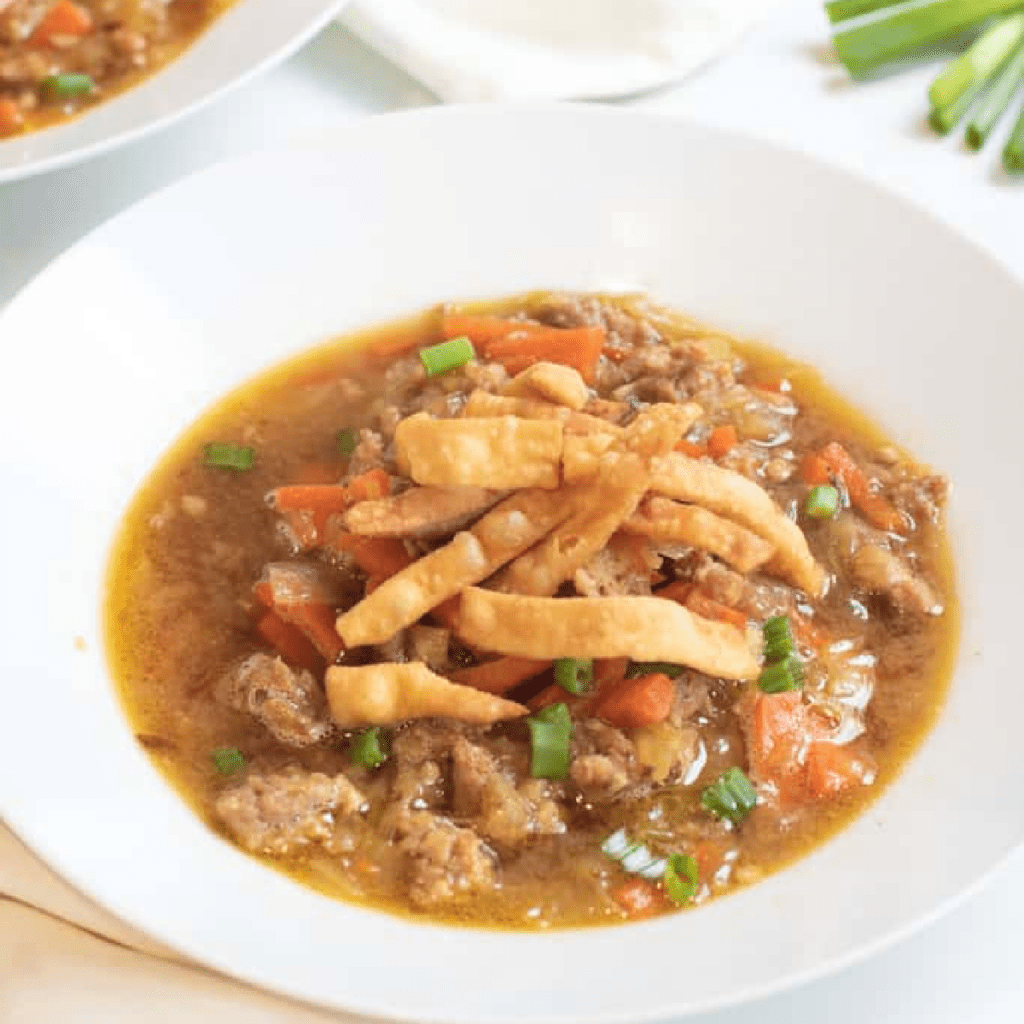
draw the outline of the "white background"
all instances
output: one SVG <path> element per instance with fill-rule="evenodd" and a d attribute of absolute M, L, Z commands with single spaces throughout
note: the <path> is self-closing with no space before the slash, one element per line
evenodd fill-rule
<path fill-rule="evenodd" d="M 821 3 L 799 0 L 790 13 L 751 35 L 739 50 L 685 84 L 631 101 L 634 106 L 678 113 L 708 123 L 738 128 L 813 154 L 884 184 L 953 224 L 1024 277 L 1024 185 L 1009 181 L 998 167 L 999 137 L 979 156 L 966 153 L 958 136 L 938 141 L 924 125 L 925 90 L 936 69 L 925 65 L 899 77 L 854 87 L 829 60 Z M 76 169 L 0 187 L 0 306 L 36 272 L 85 232 L 149 192 L 221 158 L 301 136 L 338 131 L 352 118 L 433 102 L 432 97 L 337 28 L 330 29 L 281 68 L 174 129 Z M 1017 854 L 978 896 L 921 934 L 874 959 L 827 980 L 752 1006 L 706 1015 L 698 1024 L 1020 1024 L 1024 1019 L 1021 923 L 1024 918 L 1024 854 Z M 152 976 L 148 1003 L 126 1005 L 118 988 L 118 951 L 86 936 L 65 946 L 81 977 L 84 964 L 93 980 L 76 997 L 75 1024 L 123 1013 L 126 1020 L 206 1022 L 231 1001 L 231 988 L 212 981 L 193 988 L 188 1005 L 181 1005 L 177 968 L 161 966 Z M 15 972 L 24 937 L 44 938 L 56 926 L 25 910 L 0 913 L 0 1023 L 50 1021 L 46 992 L 64 988 L 67 964 L 36 961 Z M 685 985 L 687 952 L 679 949 L 679 983 Z M 1010 358 L 1021 358 L 1018 338 L 1006 338 Z M 273 1004 L 268 1001 L 266 1016 L 256 1013 L 252 1021 L 273 1020 Z M 327 1021 L 330 1016 L 310 1011 L 309 1021 Z M 912 872 L 913 862 L 892 867 Z M 979 780 L 979 785 L 998 785 L 1000 780 Z"/>

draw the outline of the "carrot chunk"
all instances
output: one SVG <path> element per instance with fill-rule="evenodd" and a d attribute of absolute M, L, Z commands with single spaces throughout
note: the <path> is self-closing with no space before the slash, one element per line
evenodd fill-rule
<path fill-rule="evenodd" d="M 801 461 L 799 473 L 802 481 L 809 485 L 827 485 L 832 481 L 827 463 L 819 455 L 807 454 Z"/>
<path fill-rule="evenodd" d="M 512 657 L 502 657 L 497 659 L 451 673 L 450 677 L 452 681 L 497 695 L 502 695 L 521 683 L 537 675 L 549 666 L 551 662 Z"/>
<path fill-rule="evenodd" d="M 818 798 L 836 796 L 864 783 L 866 766 L 864 759 L 855 748 L 840 746 L 830 742 L 818 741 L 810 745 L 807 756 L 807 776 L 808 788 L 811 796 Z"/>
<path fill-rule="evenodd" d="M 665 907 L 665 900 L 660 890 L 652 883 L 640 878 L 635 878 L 627 881 L 612 891 L 611 896 L 620 907 L 632 918 L 640 918 L 653 915 Z"/>
<path fill-rule="evenodd" d="M 745 629 L 747 622 L 747 616 L 735 609 L 710 599 L 699 590 L 691 590 L 683 603 L 693 613 L 704 618 L 731 624 L 740 629 Z"/>
<path fill-rule="evenodd" d="M 735 427 L 730 424 L 717 427 L 709 434 L 707 445 L 708 453 L 716 460 L 721 458 L 734 448 L 740 441 Z"/>
<path fill-rule="evenodd" d="M 0 137 L 11 134 L 20 128 L 23 120 L 19 106 L 14 100 L 0 97 Z"/>
<path fill-rule="evenodd" d="M 324 668 L 324 659 L 302 631 L 284 620 L 274 610 L 268 610 L 260 619 L 256 627 L 258 633 L 285 661 L 294 667 L 307 669 L 319 673 Z"/>
<path fill-rule="evenodd" d="M 594 714 L 614 726 L 621 728 L 636 728 L 660 723 L 669 716 L 675 697 L 675 685 L 669 677 L 659 672 L 625 680 L 599 695 L 595 702 L 593 710 Z"/>
<path fill-rule="evenodd" d="M 346 648 L 335 628 L 336 611 L 328 605 L 319 603 L 306 603 L 281 606 L 275 610 L 288 623 L 300 630 L 323 657 L 330 663 L 336 662 Z"/>
<path fill-rule="evenodd" d="M 40 22 L 30 38 L 30 43 L 37 47 L 53 45 L 54 41 L 64 38 L 81 38 L 91 33 L 95 24 L 88 10 L 69 0 L 57 0 Z"/>
<path fill-rule="evenodd" d="M 876 528 L 887 532 L 904 533 L 907 528 L 902 515 L 885 497 L 874 492 L 866 475 L 839 442 L 832 442 L 821 451 L 820 457 L 827 467 L 845 486 L 853 506 Z"/>
<path fill-rule="evenodd" d="M 685 439 L 681 439 L 674 445 L 674 450 L 683 454 L 691 458 L 699 459 L 709 454 L 708 446 L 689 441 Z"/>

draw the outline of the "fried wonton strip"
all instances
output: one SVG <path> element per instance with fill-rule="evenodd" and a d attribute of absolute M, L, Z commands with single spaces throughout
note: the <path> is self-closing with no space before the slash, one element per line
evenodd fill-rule
<path fill-rule="evenodd" d="M 620 527 L 624 532 L 644 536 L 660 542 L 678 542 L 710 552 L 742 573 L 749 573 L 769 561 L 775 553 L 775 546 L 754 533 L 699 506 L 681 504 L 665 498 L 651 496 L 643 501 L 637 511 Z"/>
<path fill-rule="evenodd" d="M 337 618 L 336 629 L 348 647 L 384 643 L 402 629 L 418 620 L 432 609 L 467 586 L 484 578 L 488 562 L 481 546 L 472 533 L 459 533 L 449 544 L 425 556 L 384 582 L 360 602 Z"/>
<path fill-rule="evenodd" d="M 815 560 L 799 527 L 776 506 L 770 495 L 755 483 L 737 473 L 708 462 L 693 460 L 679 453 L 673 453 L 654 461 L 651 490 L 684 502 L 696 504 L 738 523 L 775 545 L 777 552 L 766 568 L 814 597 L 820 596 L 825 580 L 825 573 Z"/>
<path fill-rule="evenodd" d="M 538 545 L 511 563 L 495 580 L 494 586 L 503 592 L 545 596 L 554 594 L 559 586 L 602 549 L 625 519 L 633 513 L 648 487 L 651 474 L 639 456 L 610 453 L 603 458 L 600 473 L 593 483 L 585 485 L 565 496 L 572 510 L 568 520 Z"/>
<path fill-rule="evenodd" d="M 433 717 L 445 717 L 476 725 L 486 725 L 528 714 L 528 709 L 521 705 L 467 686 L 456 684 L 434 673 L 420 662 L 403 664 L 385 663 L 354 667 L 335 666 L 326 671 L 325 687 L 332 718 L 339 727 L 348 729 L 372 726 L 395 725 L 413 719 Z"/>
<path fill-rule="evenodd" d="M 496 504 L 505 495 L 501 490 L 467 487 L 455 488 L 415 487 L 400 494 L 383 499 L 360 502 L 347 511 L 344 517 L 344 524 L 351 533 L 365 536 L 433 538 L 450 534 L 471 522 Z"/>
<path fill-rule="evenodd" d="M 541 398 L 573 410 L 581 410 L 590 398 L 589 388 L 576 368 L 544 361 L 531 365 L 507 384 L 504 389 L 504 394 L 508 396 L 530 398 Z"/>
<path fill-rule="evenodd" d="M 559 484 L 564 425 L 557 420 L 539 421 L 508 416 L 480 419 L 435 419 L 421 413 L 403 420 L 395 431 L 396 458 L 400 468 L 421 485 L 440 487 L 479 487 L 497 489 L 528 487 L 556 488 Z"/>
<path fill-rule="evenodd" d="M 612 439 L 622 434 L 624 429 L 601 419 L 532 397 L 497 395 L 481 390 L 476 390 L 470 396 L 464 408 L 463 416 L 474 419 L 513 416 L 528 420 L 559 420 L 567 433 L 587 435 L 597 433 Z"/>
<path fill-rule="evenodd" d="M 457 633 L 465 642 L 506 655 L 535 659 L 628 657 L 643 662 L 661 661 L 685 665 L 712 676 L 730 679 L 752 679 L 760 670 L 743 633 L 733 626 L 700 618 L 674 602 L 655 597 L 547 598 L 504 594 L 470 587 L 462 595 Z"/>
<path fill-rule="evenodd" d="M 539 541 L 564 521 L 572 511 L 560 493 L 541 490 L 524 490 L 507 499 L 480 520 L 470 532 L 460 533 L 448 544 L 426 555 L 382 583 L 359 603 L 338 617 L 335 628 L 349 647 L 384 643 L 398 632 L 459 593 L 464 588 L 484 580 Z"/>

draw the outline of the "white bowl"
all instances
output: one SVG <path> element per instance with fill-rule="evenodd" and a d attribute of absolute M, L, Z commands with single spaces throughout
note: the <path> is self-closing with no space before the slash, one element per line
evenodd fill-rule
<path fill-rule="evenodd" d="M 32 283 L 0 319 L 7 386 L 0 408 L 5 552 L 0 814 L 66 878 L 133 924 L 200 960 L 260 985 L 333 1006 L 423 1022 L 637 1021 L 745 1000 L 833 970 L 916 928 L 975 885 L 1024 838 L 1024 745 L 1019 742 L 1019 581 L 1024 575 L 1019 522 L 1024 496 L 1017 444 L 1024 373 L 1017 334 L 1024 319 L 1024 290 L 991 260 L 921 212 L 841 173 L 747 139 L 670 119 L 601 109 L 439 109 L 368 120 L 319 145 L 222 164 L 149 199 L 83 240 Z M 815 363 L 918 454 L 953 477 L 951 517 L 963 604 L 963 648 L 942 720 L 900 778 L 862 818 L 819 851 L 764 883 L 689 913 L 626 927 L 544 934 L 477 932 L 419 924 L 333 902 L 266 868 L 210 833 L 172 791 L 133 741 L 109 682 L 98 620 L 107 553 L 124 506 L 164 449 L 203 408 L 253 372 L 332 334 L 455 296 L 488 296 L 541 286 L 576 288 L 640 287 L 731 330 L 755 334 Z"/>
<path fill-rule="evenodd" d="M 209 102 L 291 54 L 323 27 L 344 5 L 345 0 L 240 0 L 230 9 L 179 58 L 142 83 L 60 126 L 0 140 L 0 183 L 15 180 L 74 163 L 108 151 L 168 125 Z"/>

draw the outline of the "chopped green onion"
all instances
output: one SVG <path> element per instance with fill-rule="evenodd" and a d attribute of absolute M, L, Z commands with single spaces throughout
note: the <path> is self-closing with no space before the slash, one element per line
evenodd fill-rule
<path fill-rule="evenodd" d="M 358 444 L 358 436 L 356 431 L 351 428 L 345 428 L 340 430 L 336 433 L 335 442 L 337 453 L 347 458 L 353 454 Z"/>
<path fill-rule="evenodd" d="M 663 878 L 667 863 L 664 858 L 655 857 L 644 844 L 630 841 L 625 829 L 619 829 L 604 841 L 601 848 L 603 853 L 618 863 L 626 871 L 653 881 Z"/>
<path fill-rule="evenodd" d="M 992 130 L 1003 115 L 1024 80 L 1024 45 L 1023 43 L 986 94 L 965 133 L 966 142 L 971 149 L 978 150 L 983 146 Z"/>
<path fill-rule="evenodd" d="M 834 24 L 877 11 L 904 2 L 904 0 L 829 0 L 825 4 L 826 13 L 831 23 Z"/>
<path fill-rule="evenodd" d="M 216 768 L 221 775 L 230 776 L 244 769 L 246 765 L 246 759 L 238 748 L 222 748 L 213 752 L 212 757 Z"/>
<path fill-rule="evenodd" d="M 701 802 L 705 809 L 717 817 L 729 820 L 736 826 L 755 807 L 757 800 L 756 789 L 739 767 L 732 767 L 725 772 L 711 785 L 701 793 Z"/>
<path fill-rule="evenodd" d="M 460 367 L 471 361 L 475 356 L 475 351 L 471 340 L 466 336 L 450 339 L 420 351 L 420 357 L 429 377 L 434 377 Z"/>
<path fill-rule="evenodd" d="M 635 662 L 630 665 L 625 674 L 626 680 L 652 674 L 663 674 L 674 680 L 684 672 L 683 666 L 661 662 L 653 662 L 649 663 Z"/>
<path fill-rule="evenodd" d="M 554 676 L 555 682 L 568 692 L 576 696 L 580 696 L 587 692 L 594 679 L 594 668 L 592 659 L 578 659 L 567 658 L 555 660 L 554 665 Z"/>
<path fill-rule="evenodd" d="M 1024 110 L 1022 110 L 1007 142 L 1003 152 L 1003 162 L 1005 170 L 1009 173 L 1017 173 L 1024 172 Z"/>
<path fill-rule="evenodd" d="M 937 109 L 948 108 L 966 92 L 984 85 L 999 69 L 1024 38 L 1024 15 L 1015 15 L 997 23 L 981 34 L 973 44 L 941 73 L 930 86 L 928 93 L 930 104 Z"/>
<path fill-rule="evenodd" d="M 92 93 L 95 87 L 93 79 L 87 74 L 70 72 L 50 75 L 41 81 L 39 88 L 42 96 L 45 100 L 51 101 L 86 96 Z"/>
<path fill-rule="evenodd" d="M 794 652 L 795 646 L 790 619 L 785 614 L 767 619 L 762 626 L 762 631 L 764 655 L 767 662 L 771 663 L 783 660 Z"/>
<path fill-rule="evenodd" d="M 936 2 L 899 9 L 893 13 L 837 33 L 833 40 L 837 54 L 852 76 L 861 77 L 882 66 L 956 34 L 991 17 L 1017 11 L 1022 0 L 936 0 Z"/>
<path fill-rule="evenodd" d="M 816 519 L 832 519 L 839 509 L 839 493 L 837 488 L 831 485 L 819 485 L 812 488 L 807 494 L 804 504 L 804 512 L 808 517 Z"/>
<path fill-rule="evenodd" d="M 255 463 L 255 451 L 252 447 L 224 442 L 212 442 L 205 445 L 203 461 L 206 466 L 211 467 L 232 469 L 241 472 L 250 471 Z"/>
<path fill-rule="evenodd" d="M 757 682 L 758 687 L 763 693 L 773 694 L 791 691 L 800 688 L 796 677 L 797 671 L 802 679 L 802 666 L 794 672 L 794 664 L 799 666 L 800 664 L 795 657 L 790 656 L 782 660 L 765 666 L 762 670 Z"/>
<path fill-rule="evenodd" d="M 546 707 L 526 720 L 531 734 L 531 777 L 561 780 L 568 778 L 570 757 L 570 743 L 572 735 L 572 724 L 568 708 L 564 701 Z"/>
<path fill-rule="evenodd" d="M 950 104 L 944 107 L 934 107 L 929 111 L 928 122 L 937 133 L 945 135 L 958 125 L 975 101 L 982 89 L 983 84 L 976 84 L 968 89 Z"/>
<path fill-rule="evenodd" d="M 699 888 L 699 869 L 694 859 L 687 855 L 675 854 L 667 858 L 664 875 L 664 886 L 666 894 L 677 904 L 683 905 L 691 901 Z"/>
<path fill-rule="evenodd" d="M 375 768 L 387 761 L 388 753 L 379 727 L 373 727 L 365 730 L 353 736 L 350 747 L 350 758 L 353 764 L 365 768 Z"/>

